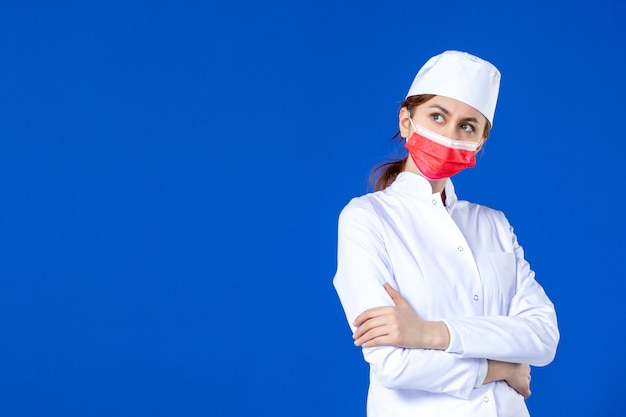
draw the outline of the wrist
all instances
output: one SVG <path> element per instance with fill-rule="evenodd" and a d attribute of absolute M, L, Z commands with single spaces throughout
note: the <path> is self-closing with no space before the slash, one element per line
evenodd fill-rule
<path fill-rule="evenodd" d="M 450 342 L 450 334 L 447 326 L 444 322 L 440 321 L 425 321 L 425 330 L 424 334 L 426 337 L 424 343 L 424 348 L 429 349 L 444 350 L 448 349 Z"/>
<path fill-rule="evenodd" d="M 503 381 L 508 379 L 511 373 L 513 364 L 507 362 L 503 362 L 494 360 L 488 360 L 487 363 L 488 365 L 487 374 L 485 378 L 484 383 L 499 381 Z"/>

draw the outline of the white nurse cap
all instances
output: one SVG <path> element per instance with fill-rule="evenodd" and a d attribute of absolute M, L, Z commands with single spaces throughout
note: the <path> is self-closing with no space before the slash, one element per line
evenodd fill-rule
<path fill-rule="evenodd" d="M 497 68 L 488 62 L 465 52 L 453 51 L 446 51 L 429 59 L 418 72 L 408 92 L 407 97 L 416 95 L 427 94 L 441 95 L 458 100 L 473 107 L 482 113 L 493 126 L 493 121 L 498 94 L 501 75 Z"/>

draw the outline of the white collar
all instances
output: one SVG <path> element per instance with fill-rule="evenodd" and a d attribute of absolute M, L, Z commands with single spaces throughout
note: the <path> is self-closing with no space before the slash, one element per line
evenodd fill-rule
<path fill-rule="evenodd" d="M 402 171 L 396 178 L 390 187 L 395 191 L 412 196 L 423 198 L 430 198 L 435 194 L 439 195 L 439 193 L 433 193 L 432 188 L 429 181 L 421 175 L 412 172 Z M 445 186 L 446 205 L 450 211 L 457 201 L 457 198 L 452 180 L 448 179 Z"/>

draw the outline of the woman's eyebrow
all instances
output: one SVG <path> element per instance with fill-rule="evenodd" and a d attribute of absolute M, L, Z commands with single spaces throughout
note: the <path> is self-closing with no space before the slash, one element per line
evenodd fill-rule
<path fill-rule="evenodd" d="M 445 108 L 439 105 L 435 104 L 434 104 L 430 106 L 430 108 L 434 108 L 438 109 L 444 113 L 444 114 L 449 115 L 450 115 L 450 112 Z"/>
<path fill-rule="evenodd" d="M 473 122 L 479 125 L 481 125 L 481 122 L 477 119 L 473 117 L 466 117 L 468 118 L 464 118 L 460 121 L 465 122 Z"/>
<path fill-rule="evenodd" d="M 431 108 L 435 108 L 439 110 L 445 114 L 445 115 L 449 116 L 450 114 L 449 110 L 437 104 L 434 104 L 429 107 Z M 481 123 L 477 118 L 473 117 L 466 117 L 468 118 L 464 118 L 460 121 L 467 122 L 473 122 L 479 125 L 481 125 Z"/>

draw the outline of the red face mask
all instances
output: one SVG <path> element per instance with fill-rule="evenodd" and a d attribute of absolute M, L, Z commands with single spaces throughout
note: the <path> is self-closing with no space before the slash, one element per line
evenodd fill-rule
<path fill-rule="evenodd" d="M 435 180 L 451 177 L 466 168 L 473 168 L 476 162 L 475 155 L 480 143 L 455 140 L 439 135 L 420 126 L 415 126 L 410 118 L 410 120 L 415 132 L 407 139 L 405 146 L 418 169 L 425 177 L 431 180 Z"/>

